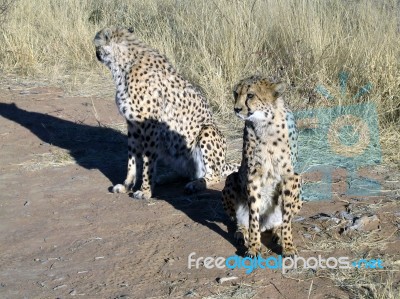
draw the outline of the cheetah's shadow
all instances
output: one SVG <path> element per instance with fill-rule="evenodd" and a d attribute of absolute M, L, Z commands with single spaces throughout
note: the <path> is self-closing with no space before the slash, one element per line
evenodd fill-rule
<path fill-rule="evenodd" d="M 97 169 L 111 181 L 112 185 L 122 182 L 126 175 L 127 153 L 127 136 L 111 128 L 99 126 L 93 126 L 77 123 L 41 113 L 23 110 L 14 104 L 0 103 L 0 116 L 19 124 L 29 130 L 45 143 L 67 150 L 78 165 L 87 169 Z M 185 182 L 178 182 L 172 184 L 157 186 L 155 192 L 157 199 L 165 200 L 177 209 L 183 212 L 195 222 L 202 224 L 217 233 L 236 246 L 233 236 L 235 227 L 225 214 L 221 202 L 221 192 L 217 190 L 207 190 L 190 196 L 183 193 Z M 223 223 L 228 229 L 228 233 L 218 225 Z"/>

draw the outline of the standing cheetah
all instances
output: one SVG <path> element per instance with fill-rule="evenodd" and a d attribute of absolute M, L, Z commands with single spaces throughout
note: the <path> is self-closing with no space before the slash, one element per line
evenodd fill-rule
<path fill-rule="evenodd" d="M 281 95 L 285 88 L 283 83 L 274 84 L 261 77 L 254 76 L 238 82 L 233 91 L 235 101 L 234 110 L 237 116 L 245 121 L 242 162 L 238 171 L 228 176 L 222 193 L 224 209 L 231 218 L 236 220 L 237 224 L 236 239 L 247 247 L 247 255 L 253 257 L 263 252 L 260 233 L 268 230 L 272 231 L 274 240 L 278 238 L 276 232 L 281 227 L 281 234 L 282 252 L 285 257 L 297 254 L 292 240 L 291 221 L 293 216 L 298 213 L 302 205 L 300 194 L 301 177 L 294 172 L 293 164 L 297 157 L 297 134 L 292 113 L 285 105 Z"/>
<path fill-rule="evenodd" d="M 135 198 L 142 199 L 150 198 L 154 189 L 157 161 L 162 160 L 172 168 L 177 170 L 183 175 L 193 180 L 186 185 L 185 189 L 190 192 L 202 190 L 210 183 L 218 182 L 222 176 L 226 175 L 234 170 L 234 166 L 229 166 L 225 163 L 226 145 L 225 138 L 214 124 L 209 106 L 203 95 L 191 84 L 181 76 L 169 62 L 166 57 L 138 40 L 131 30 L 113 27 L 103 29 L 97 33 L 94 39 L 97 59 L 110 69 L 116 86 L 116 104 L 120 113 L 126 118 L 128 129 L 128 167 L 127 176 L 123 184 L 118 184 L 113 187 L 113 192 L 128 192 L 132 186 L 140 181 L 139 174 L 142 173 L 142 187 L 133 194 Z"/>

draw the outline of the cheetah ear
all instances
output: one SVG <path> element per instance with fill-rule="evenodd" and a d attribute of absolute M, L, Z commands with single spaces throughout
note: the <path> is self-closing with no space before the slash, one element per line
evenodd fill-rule
<path fill-rule="evenodd" d="M 103 46 L 109 44 L 112 34 L 112 29 L 108 28 L 104 28 L 104 29 L 98 32 L 95 37 L 94 42 L 95 46 Z"/>
<path fill-rule="evenodd" d="M 274 85 L 275 96 L 278 97 L 286 90 L 286 84 L 282 82 L 279 82 Z"/>

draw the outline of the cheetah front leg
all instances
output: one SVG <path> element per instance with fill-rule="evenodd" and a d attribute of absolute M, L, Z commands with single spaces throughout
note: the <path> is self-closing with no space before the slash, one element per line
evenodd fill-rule
<path fill-rule="evenodd" d="M 137 173 L 141 166 L 142 168 L 142 148 L 140 136 L 141 136 L 140 128 L 137 127 L 128 121 L 127 123 L 128 127 L 128 160 L 127 175 L 125 180 L 123 184 L 116 184 L 113 188 L 113 193 L 128 193 L 134 184 L 135 185 L 137 182 Z"/>
<path fill-rule="evenodd" d="M 203 127 L 197 139 L 193 157 L 196 165 L 196 171 L 195 180 L 189 183 L 185 186 L 185 190 L 190 193 L 197 192 L 206 189 L 208 185 L 218 183 L 221 179 L 223 169 L 225 165 L 226 145 L 225 138 L 215 125 L 208 125 Z"/>
<path fill-rule="evenodd" d="M 300 193 L 300 177 L 296 174 L 284 177 L 281 183 L 282 185 L 282 206 L 283 222 L 281 231 L 282 249 L 282 256 L 293 256 L 297 254 L 297 251 L 293 243 L 292 231 L 292 227 L 291 223 L 293 216 L 297 213 L 301 206 L 299 197 Z"/>
<path fill-rule="evenodd" d="M 133 197 L 137 199 L 149 199 L 152 197 L 152 193 L 154 189 L 157 160 L 157 153 L 152 151 L 145 151 L 143 158 L 143 177 L 142 184 L 140 190 L 134 191 Z"/>
<path fill-rule="evenodd" d="M 262 245 L 261 243 L 260 220 L 261 189 L 261 181 L 260 177 L 262 176 L 259 169 L 258 171 L 256 168 L 255 172 L 254 177 L 248 179 L 252 182 L 247 186 L 248 199 L 249 215 L 249 226 L 248 249 L 246 255 L 250 257 L 255 257 L 261 254 Z"/>

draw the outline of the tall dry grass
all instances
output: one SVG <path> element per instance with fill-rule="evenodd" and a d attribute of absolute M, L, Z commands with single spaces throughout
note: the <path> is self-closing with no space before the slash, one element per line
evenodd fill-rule
<path fill-rule="evenodd" d="M 399 68 L 400 46 L 400 7 L 396 0 L 375 1 L 371 0 L 273 0 L 201 0 L 195 1 L 173 0 L 86 0 L 38 0 L 34 1 L 16 0 L 0 33 L 0 59 L 2 76 L 13 74 L 64 85 L 68 89 L 76 92 L 97 93 L 111 95 L 113 87 L 108 71 L 96 61 L 92 41 L 94 35 L 100 28 L 114 24 L 132 27 L 139 38 L 166 54 L 179 70 L 195 83 L 201 86 L 208 97 L 214 109 L 222 119 L 231 118 L 231 87 L 239 79 L 251 74 L 257 73 L 288 82 L 290 86 L 287 96 L 294 107 L 324 104 L 325 100 L 315 92 L 315 87 L 321 83 L 342 104 L 369 101 L 378 104 L 382 140 L 388 161 L 400 161 L 400 156 L 397 150 L 400 136 L 400 83 Z M 348 93 L 345 98 L 340 96 L 338 77 L 340 71 L 349 72 Z M 373 85 L 371 92 L 358 99 L 351 99 L 360 87 L 369 82 Z"/>

